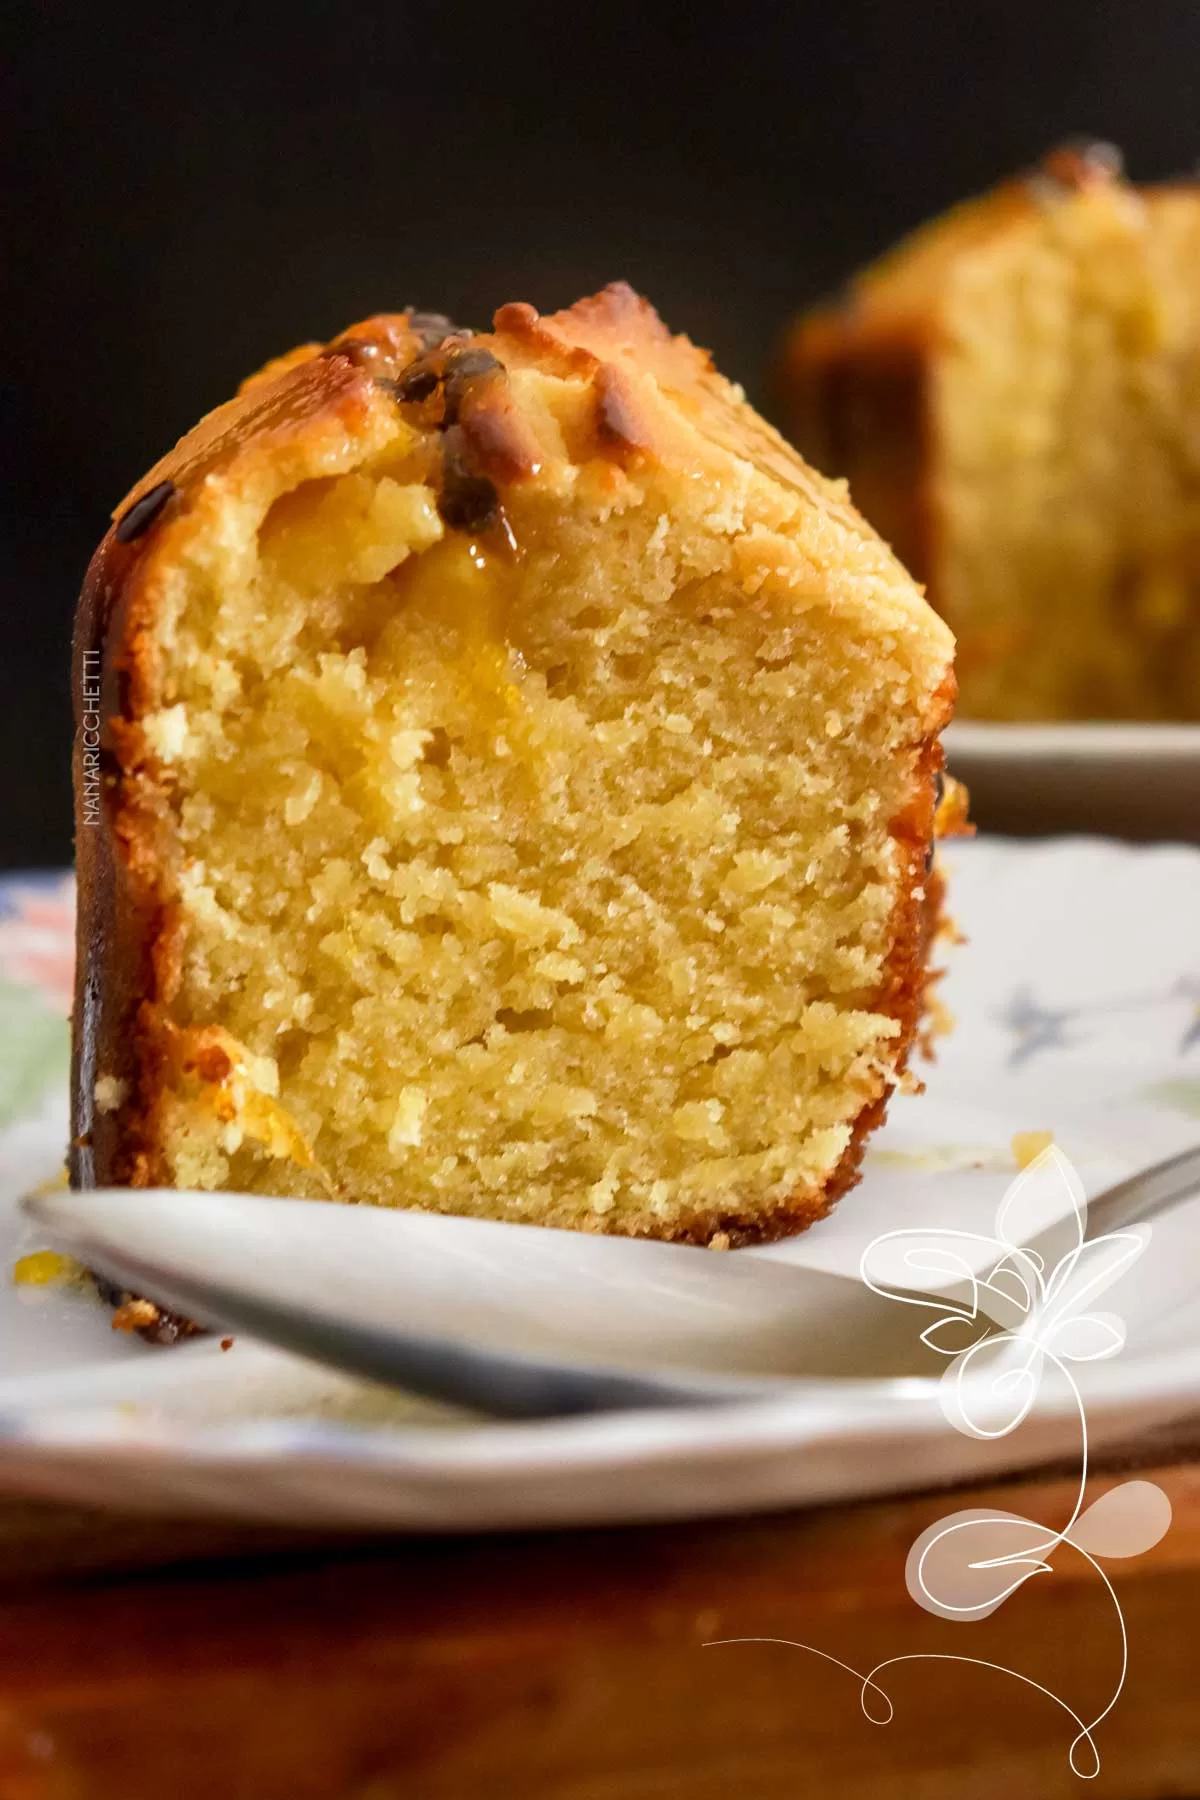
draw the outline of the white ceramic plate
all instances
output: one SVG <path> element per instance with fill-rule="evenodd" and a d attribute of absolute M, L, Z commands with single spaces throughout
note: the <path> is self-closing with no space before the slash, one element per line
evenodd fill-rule
<path fill-rule="evenodd" d="M 524 1425 L 480 1423 L 348 1380 L 242 1340 L 226 1353 L 212 1340 L 161 1352 L 113 1335 L 103 1309 L 59 1291 L 13 1288 L 0 1285 L 0 1485 L 10 1490 L 151 1511 L 220 1513 L 299 1524 L 471 1529 L 659 1518 L 788 1506 L 950 1481 L 1078 1454 L 1079 1423 L 1073 1396 L 1049 1380 L 1030 1419 L 1010 1435 L 984 1442 L 950 1429 L 933 1388 L 900 1392 L 887 1380 L 757 1404 Z M 898 1099 L 869 1156 L 865 1180 L 827 1223 L 765 1253 L 852 1272 L 871 1238 L 902 1225 L 988 1232 L 1013 1173 L 1012 1134 L 1050 1129 L 1091 1190 L 1200 1139 L 1200 852 L 1178 847 L 1131 849 L 1085 839 L 1022 845 L 983 840 L 954 847 L 949 858 L 953 911 L 970 942 L 953 952 L 943 995 L 958 1019 L 920 1098 Z M 0 1135 L 0 1267 L 34 1246 L 14 1207 L 19 1191 L 55 1173 L 65 1132 L 63 1008 L 69 974 L 69 888 L 51 879 L 5 885 L 0 903 Z M 1093 1449 L 1200 1411 L 1200 1294 L 1192 1298 L 1188 1270 L 1200 1268 L 1200 1201 L 1157 1224 L 1149 1250 L 1103 1302 L 1126 1318 L 1129 1343 L 1115 1359 L 1080 1365 Z"/>
<path fill-rule="evenodd" d="M 973 815 L 987 830 L 1011 833 L 1093 831 L 1136 840 L 1175 840 L 1200 844 L 1200 724 L 1070 723 L 1035 725 L 956 722 L 945 735 L 949 767 L 971 790 Z"/>

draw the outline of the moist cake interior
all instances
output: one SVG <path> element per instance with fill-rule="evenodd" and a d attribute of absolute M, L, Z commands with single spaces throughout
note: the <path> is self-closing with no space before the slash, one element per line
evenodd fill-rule
<path fill-rule="evenodd" d="M 731 535 L 687 535 L 649 500 L 607 518 L 535 490 L 484 538 L 442 525 L 420 444 L 406 443 L 345 472 L 228 506 L 170 574 L 156 655 L 161 704 L 144 725 L 169 796 L 168 844 L 184 926 L 181 980 L 170 1009 L 174 1064 L 161 1117 L 168 1169 L 176 1185 L 296 1193 L 611 1230 L 687 1236 L 716 1210 L 763 1214 L 820 1186 L 847 1150 L 855 1119 L 894 1079 L 891 947 L 903 851 L 888 827 L 911 801 L 921 733 L 910 651 L 874 616 L 833 618 L 819 590 L 745 593 Z"/>

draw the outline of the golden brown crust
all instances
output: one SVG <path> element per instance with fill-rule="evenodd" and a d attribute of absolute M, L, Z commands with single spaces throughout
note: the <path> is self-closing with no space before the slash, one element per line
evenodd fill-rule
<path fill-rule="evenodd" d="M 716 375 L 706 354 L 669 332 L 646 302 L 620 283 L 564 313 L 543 318 L 525 304 L 503 307 L 492 334 L 460 333 L 437 315 L 380 315 L 322 347 L 308 344 L 271 364 L 149 471 L 122 504 L 88 571 L 76 625 L 76 695 L 84 668 L 99 668 L 102 688 L 100 823 L 89 823 L 81 768 L 76 769 L 79 905 L 71 1163 L 75 1185 L 152 1185 L 169 1179 L 159 1149 L 158 1111 L 171 1044 L 166 1015 L 179 981 L 183 927 L 175 906 L 166 802 L 143 742 L 139 720 L 157 704 L 156 607 L 175 550 L 227 494 L 243 492 L 279 463 L 311 468 L 371 436 L 382 442 L 398 417 L 428 440 L 440 510 L 451 528 L 503 532 L 505 499 L 524 483 L 553 482 L 562 450 L 514 396 L 522 370 L 548 371 L 581 386 L 571 459 L 610 467 L 616 478 L 647 464 L 691 472 L 699 455 L 721 474 L 734 458 L 761 471 L 783 530 L 800 496 L 851 536 L 864 569 L 895 575 L 892 560 L 835 487 L 816 474 Z M 900 863 L 900 885 L 882 1007 L 902 1025 L 900 1068 L 918 1029 L 932 917 L 926 878 L 941 730 L 953 705 L 953 676 L 947 673 L 920 725 L 922 773 L 912 806 L 892 824 Z M 800 1228 L 824 1212 L 857 1178 L 865 1138 L 886 1107 L 886 1093 L 865 1109 L 839 1167 L 819 1196 L 799 1195 L 770 1215 L 708 1212 L 675 1232 L 693 1241 L 759 1242 Z M 929 635 L 931 660 L 948 671 L 951 639 L 902 585 L 892 603 Z M 102 1113 L 94 1102 L 99 1077 L 115 1078 L 128 1098 L 118 1112 Z"/>
<path fill-rule="evenodd" d="M 817 467 L 849 481 L 854 500 L 917 582 L 928 583 L 935 564 L 935 506 L 929 474 L 933 453 L 930 383 L 932 337 L 928 322 L 859 316 L 851 306 L 840 312 L 830 308 L 798 322 L 787 335 L 774 380 L 782 418 L 795 444 Z"/>
<path fill-rule="evenodd" d="M 77 946 L 72 1068 L 71 1177 L 75 1186 L 150 1185 L 165 1178 L 152 1125 L 163 1054 L 155 1017 L 171 996 L 177 977 L 180 927 L 172 912 L 158 794 L 143 768 L 135 722 L 153 706 L 155 676 L 153 571 L 164 556 L 164 541 L 207 479 L 248 453 L 268 458 L 287 437 L 325 425 L 355 431 L 374 383 L 370 375 L 344 355 L 306 355 L 279 374 L 254 384 L 206 418 L 128 493 L 89 567 L 76 616 L 74 642 Z M 98 682 L 99 820 L 90 817 L 84 773 L 86 693 Z M 123 542 L 123 527 L 144 497 L 170 483 L 167 501 L 136 537 Z M 115 1080 L 129 1099 L 118 1111 L 100 1112 L 95 1103 L 96 1081 L 103 1076 Z"/>

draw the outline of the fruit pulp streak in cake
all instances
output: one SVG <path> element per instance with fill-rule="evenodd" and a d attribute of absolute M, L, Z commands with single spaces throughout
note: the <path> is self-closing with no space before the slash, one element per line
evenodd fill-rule
<path fill-rule="evenodd" d="M 1122 180 L 1115 152 L 1095 146 L 1058 152 L 1037 173 L 957 208 L 916 234 L 852 283 L 845 301 L 799 322 L 787 340 L 781 371 L 781 411 L 798 445 L 825 470 L 848 477 L 852 494 L 957 632 L 961 713 L 987 719 L 1200 718 L 1200 187 L 1193 181 L 1139 191 Z"/>
<path fill-rule="evenodd" d="M 620 284 L 551 318 L 510 304 L 487 335 L 459 332 L 432 314 L 384 316 L 277 361 L 202 424 L 134 490 L 92 564 L 81 605 L 75 653 L 103 685 L 102 821 L 88 824 L 85 771 L 78 766 L 80 915 L 74 1082 L 75 1181 L 277 1192 L 720 1244 L 772 1237 L 817 1218 L 855 1177 L 864 1138 L 903 1071 L 920 1013 L 935 908 L 930 864 L 939 740 L 953 701 L 952 636 L 838 486 L 810 470 L 691 345 Z"/>

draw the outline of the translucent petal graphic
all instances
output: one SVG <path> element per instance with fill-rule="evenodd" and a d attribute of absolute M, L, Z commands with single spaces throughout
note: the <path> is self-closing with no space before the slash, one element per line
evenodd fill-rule
<path fill-rule="evenodd" d="M 860 1275 L 865 1284 L 882 1297 L 912 1305 L 929 1306 L 941 1313 L 953 1311 L 972 1319 L 978 1311 L 976 1270 L 989 1264 L 997 1250 L 994 1241 L 980 1234 L 932 1228 L 910 1228 L 882 1234 L 867 1245 L 860 1261 Z M 914 1297 L 913 1290 L 928 1290 L 928 1299 Z"/>
<path fill-rule="evenodd" d="M 1118 1280 L 1141 1255 L 1150 1241 L 1152 1229 L 1147 1222 L 1081 1244 L 1062 1257 L 1045 1282 L 1046 1303 L 1056 1318 L 1089 1310 L 1095 1299 Z"/>
<path fill-rule="evenodd" d="M 980 1306 L 993 1318 L 1007 1329 L 1013 1328 L 1030 1312 L 1040 1296 L 1041 1259 L 1026 1252 L 1006 1255 L 990 1272 L 980 1297 Z"/>
<path fill-rule="evenodd" d="M 991 1439 L 1005 1436 L 1020 1425 L 1036 1401 L 1043 1365 L 1043 1354 L 1036 1340 L 1001 1333 L 985 1340 L 958 1358 L 939 1382 L 939 1399 L 944 1416 L 954 1429 L 974 1438 Z"/>
<path fill-rule="evenodd" d="M 1082 1182 L 1066 1156 L 1052 1143 L 1010 1185 L 997 1211 L 996 1232 L 1003 1243 L 1017 1250 L 1049 1228 L 1054 1226 L 1044 1250 L 1050 1267 L 1082 1244 L 1087 1214 L 1087 1202 Z"/>
<path fill-rule="evenodd" d="M 1106 1558 L 1124 1558 L 1142 1554 L 1160 1541 L 1170 1527 L 1172 1516 L 1171 1500 L 1159 1486 L 1148 1481 L 1133 1478 L 1109 1490 L 1090 1505 L 1070 1529 L 1068 1540 L 1090 1555 Z"/>
<path fill-rule="evenodd" d="M 956 1358 L 977 1346 L 991 1334 L 991 1323 L 985 1319 L 968 1317 L 958 1313 L 946 1313 L 943 1317 L 936 1319 L 921 1332 L 921 1341 L 939 1354 Z"/>
<path fill-rule="evenodd" d="M 1046 1350 L 1062 1360 L 1074 1362 L 1098 1361 L 1115 1355 L 1124 1347 L 1126 1336 L 1125 1324 L 1117 1315 L 1109 1313 L 1085 1313 L 1061 1320 L 1042 1337 L 1041 1342 Z"/>
<path fill-rule="evenodd" d="M 925 1530 L 913 1543 L 906 1562 L 906 1584 L 913 1599 L 927 1611 L 939 1617 L 965 1622 L 986 1618 L 1034 1574 L 1048 1571 L 1042 1554 L 1054 1543 L 1053 1533 L 1020 1515 L 989 1509 L 967 1509 L 947 1516 Z"/>

